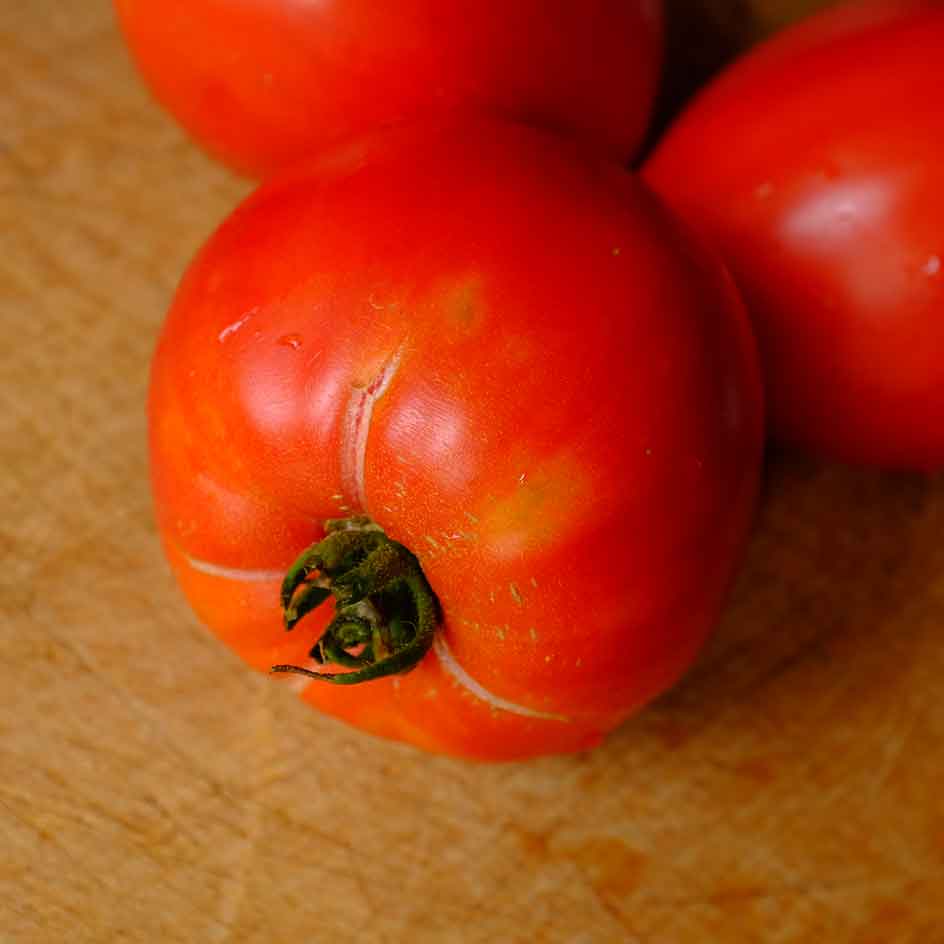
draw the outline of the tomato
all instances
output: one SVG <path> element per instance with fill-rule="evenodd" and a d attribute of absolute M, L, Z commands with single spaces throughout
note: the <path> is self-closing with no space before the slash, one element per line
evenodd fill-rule
<path fill-rule="evenodd" d="M 584 749 L 681 676 L 714 624 L 748 529 L 758 476 L 762 400 L 752 336 L 734 287 L 720 266 L 636 178 L 610 161 L 526 126 L 484 121 L 436 124 L 378 134 L 270 180 L 225 221 L 186 272 L 168 315 L 154 358 L 149 407 L 153 486 L 160 532 L 175 574 L 198 615 L 251 665 L 262 670 L 285 664 L 325 672 L 347 642 L 353 660 L 371 633 L 369 612 L 329 642 L 321 637 L 332 614 L 329 602 L 298 619 L 291 584 L 288 633 L 279 614 L 280 577 L 333 520 L 365 516 L 391 540 L 412 553 L 380 568 L 420 566 L 433 595 L 369 598 L 393 623 L 375 651 L 425 646 L 413 670 L 346 687 L 292 674 L 306 701 L 367 731 L 455 755 L 496 760 Z M 355 602 L 350 575 L 335 584 L 338 605 Z"/>
<path fill-rule="evenodd" d="M 239 171 L 262 177 L 327 145 L 392 123 L 459 108 L 486 110 L 582 137 L 623 160 L 632 154 L 644 134 L 657 86 L 662 54 L 662 0 L 432 0 L 116 0 L 117 14 L 134 58 L 156 97 L 209 152 Z"/>
<path fill-rule="evenodd" d="M 937 92 L 944 88 L 944 7 L 938 3 L 887 1 L 835 8 L 773 38 L 733 65 L 696 99 L 661 141 L 644 169 L 646 179 L 720 249 L 742 290 L 757 331 L 768 389 L 771 432 L 779 439 L 840 460 L 930 470 L 944 465 L 944 124 Z"/>

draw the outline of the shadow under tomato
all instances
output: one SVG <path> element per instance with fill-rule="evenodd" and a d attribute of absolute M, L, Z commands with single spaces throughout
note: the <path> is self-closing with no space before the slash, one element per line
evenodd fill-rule
<path fill-rule="evenodd" d="M 732 725 L 732 737 L 755 727 L 758 714 L 794 727 L 791 737 L 801 735 L 832 703 L 853 712 L 858 701 L 889 699 L 884 683 L 896 692 L 901 682 L 893 673 L 906 670 L 913 653 L 926 646 L 939 604 L 934 596 L 944 561 L 939 535 L 944 513 L 944 478 L 885 472 L 821 463 L 786 452 L 770 456 L 755 529 L 741 572 L 720 625 L 695 667 L 677 686 L 609 739 L 626 747 L 643 730 L 660 738 L 667 747 L 681 746 L 723 718 Z"/>
<path fill-rule="evenodd" d="M 645 151 L 647 153 L 686 101 L 727 63 L 759 37 L 760 29 L 749 0 L 666 0 L 665 70 Z"/>

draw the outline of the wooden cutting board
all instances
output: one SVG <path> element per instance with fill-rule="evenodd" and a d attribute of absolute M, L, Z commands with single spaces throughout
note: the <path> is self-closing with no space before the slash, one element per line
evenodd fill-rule
<path fill-rule="evenodd" d="M 883 944 L 944 942 L 944 480 L 843 469 L 783 455 L 771 458 L 765 501 L 745 571 L 714 642 L 686 681 L 588 756 L 495 767 L 473 766 L 367 738 L 315 714 L 270 680 L 252 675 L 202 630 L 177 594 L 155 541 L 146 478 L 143 404 L 149 355 L 170 294 L 189 256 L 248 186 L 205 160 L 149 101 L 128 63 L 105 0 L 0 0 L 0 853 L 0 943 L 50 942 L 378 942 L 734 944 Z M 676 0 L 669 104 L 735 49 L 816 2 Z"/>

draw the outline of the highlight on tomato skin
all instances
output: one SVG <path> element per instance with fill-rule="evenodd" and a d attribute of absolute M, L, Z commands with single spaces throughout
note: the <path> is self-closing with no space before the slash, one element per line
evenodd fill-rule
<path fill-rule="evenodd" d="M 232 168 L 253 177 L 265 177 L 323 148 L 386 126 L 456 111 L 485 111 L 578 137 L 620 160 L 631 158 L 645 134 L 658 86 L 663 54 L 663 0 L 317 0 L 114 0 L 118 21 L 137 67 L 155 97 L 205 150 Z"/>
<path fill-rule="evenodd" d="M 374 568 L 390 581 L 415 557 L 438 605 L 439 621 L 413 670 L 341 687 L 294 673 L 274 676 L 322 711 L 373 734 L 456 756 L 493 761 L 586 750 L 684 674 L 716 622 L 748 534 L 758 483 L 762 437 L 762 398 L 753 337 L 736 291 L 721 265 L 635 176 L 584 147 L 523 126 L 485 119 L 428 123 L 372 135 L 268 181 L 235 210 L 201 250 L 180 283 L 155 352 L 148 402 L 153 493 L 161 539 L 180 586 L 203 623 L 258 671 L 286 665 L 317 673 L 355 670 L 413 643 L 415 597 L 370 588 L 362 572 L 377 529 L 412 555 Z M 285 627 L 279 587 L 290 572 L 287 616 L 299 609 L 294 589 L 315 593 L 316 607 Z M 350 542 L 319 550 L 338 528 L 354 529 Z"/>
<path fill-rule="evenodd" d="M 937 89 L 944 88 L 944 4 L 930 0 L 875 0 L 837 5 L 773 37 L 730 66 L 682 112 L 642 169 L 646 180 L 721 252 L 741 289 L 759 338 L 772 434 L 781 441 L 840 461 L 927 471 L 944 468 L 944 244 L 940 222 L 944 215 L 944 123 Z"/>

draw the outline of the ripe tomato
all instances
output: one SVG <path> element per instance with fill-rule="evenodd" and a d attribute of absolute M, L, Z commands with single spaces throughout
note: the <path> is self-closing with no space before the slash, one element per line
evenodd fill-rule
<path fill-rule="evenodd" d="M 650 183 L 719 246 L 743 292 L 757 331 L 769 389 L 771 429 L 779 438 L 843 460 L 924 469 L 944 466 L 944 138 L 944 113 L 936 93 L 944 87 L 944 5 L 886 0 L 834 9 L 774 38 L 734 65 L 694 101 L 657 148 L 644 171 Z"/>
<path fill-rule="evenodd" d="M 241 172 L 262 177 L 333 142 L 406 119 L 461 108 L 486 110 L 580 136 L 623 160 L 632 154 L 644 134 L 657 85 L 662 53 L 662 0 L 396 0 L 115 0 L 119 19 L 135 60 L 157 98 L 209 152 Z"/>
<path fill-rule="evenodd" d="M 278 608 L 280 578 L 300 552 L 323 536 L 325 520 L 363 514 L 415 554 L 437 598 L 442 623 L 420 663 L 410 672 L 346 687 L 296 676 L 311 704 L 370 731 L 437 751 L 496 760 L 583 749 L 680 676 L 713 625 L 746 534 L 758 476 L 761 398 L 753 341 L 732 284 L 648 190 L 618 166 L 525 126 L 477 122 L 384 133 L 274 179 L 251 196 L 214 235 L 182 280 L 155 353 L 150 397 L 150 442 L 158 523 L 170 561 L 195 610 L 221 638 L 259 670 L 286 663 L 320 670 L 308 653 L 324 631 L 330 605 L 312 611 L 286 634 Z M 408 599 L 371 599 L 376 609 L 423 636 L 433 606 L 417 607 Z M 341 635 L 314 651 L 330 663 L 346 643 Z M 375 651 L 399 647 L 392 628 Z M 378 615 L 360 611 L 361 629 Z"/>

